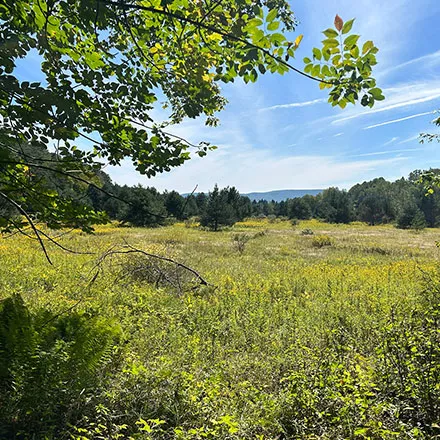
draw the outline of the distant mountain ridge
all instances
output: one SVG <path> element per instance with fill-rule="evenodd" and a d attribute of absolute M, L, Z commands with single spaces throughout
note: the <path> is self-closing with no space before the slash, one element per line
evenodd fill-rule
<path fill-rule="evenodd" d="M 258 201 L 262 200 L 271 201 L 273 200 L 277 202 L 283 201 L 289 199 L 298 197 L 302 197 L 305 195 L 310 195 L 315 196 L 323 191 L 323 189 L 287 189 L 285 190 L 277 190 L 265 192 L 239 193 L 242 195 L 249 197 L 253 201 Z M 181 195 L 186 198 L 190 193 L 185 193 Z M 199 193 L 194 193 L 195 196 Z"/>
<path fill-rule="evenodd" d="M 285 190 L 277 190 L 265 192 L 254 192 L 245 194 L 241 194 L 248 197 L 252 200 L 258 201 L 263 200 L 270 201 L 274 200 L 274 201 L 278 202 L 298 197 L 302 197 L 305 195 L 310 195 L 315 196 L 319 194 L 324 190 L 321 189 L 289 189 Z"/>

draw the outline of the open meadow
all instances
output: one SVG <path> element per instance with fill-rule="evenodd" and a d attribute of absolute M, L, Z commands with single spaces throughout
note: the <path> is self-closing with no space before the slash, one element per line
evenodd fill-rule
<path fill-rule="evenodd" d="M 0 0 L 0 440 L 440 440 L 440 109 L 440 0 L 343 1 L 235 0 Z"/>
<path fill-rule="evenodd" d="M 440 433 L 440 354 L 439 349 L 440 291 L 438 263 L 440 249 L 435 246 L 440 234 L 435 228 L 419 231 L 399 230 L 391 226 L 334 225 L 305 220 L 294 226 L 288 221 L 248 220 L 215 234 L 184 223 L 155 229 L 98 227 L 95 234 L 71 233 L 58 239 L 63 246 L 90 254 L 72 254 L 47 243 L 54 266 L 48 264 L 37 242 L 18 235 L 0 240 L 0 292 L 4 297 L 18 293 L 31 314 L 43 309 L 52 311 L 49 319 L 38 325 L 49 327 L 59 318 L 73 313 L 108 330 L 106 338 L 83 338 L 98 355 L 87 369 L 77 365 L 70 349 L 56 344 L 39 356 L 44 359 L 33 369 L 31 360 L 15 387 L 20 390 L 6 401 L 8 416 L 15 413 L 16 426 L 6 428 L 4 436 L 24 428 L 45 433 L 47 438 L 262 439 L 391 439 L 436 438 Z M 201 285 L 187 269 L 140 253 L 110 254 L 96 267 L 98 257 L 115 245 L 124 246 L 112 249 L 128 251 L 128 245 L 156 255 L 166 256 L 197 271 L 209 285 Z M 90 381 L 79 386 L 75 378 L 76 371 L 87 371 Z M 24 377 L 44 365 L 44 379 L 36 373 L 31 386 Z M 64 403 L 59 393 L 71 396 Z"/>

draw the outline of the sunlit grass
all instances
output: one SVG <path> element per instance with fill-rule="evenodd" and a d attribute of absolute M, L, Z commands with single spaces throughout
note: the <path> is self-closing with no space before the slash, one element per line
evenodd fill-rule
<path fill-rule="evenodd" d="M 439 251 L 435 244 L 439 232 L 428 229 L 418 233 L 396 229 L 391 226 L 331 225 L 312 220 L 292 226 L 290 222 L 251 219 L 216 233 L 178 224 L 156 229 L 97 227 L 94 236 L 77 233 L 64 236 L 59 240 L 65 247 L 94 255 L 68 253 L 47 243 L 54 266 L 49 265 L 36 242 L 17 235 L 0 241 L 0 290 L 2 297 L 19 292 L 31 307 L 45 307 L 61 312 L 71 307 L 116 318 L 122 324 L 127 340 L 123 365 L 115 380 L 114 397 L 137 414 L 164 419 L 171 429 L 183 431 L 181 437 L 173 431 L 174 438 L 203 438 L 190 429 L 213 428 L 211 438 L 274 438 L 282 432 L 310 433 L 310 438 L 343 438 L 352 435 L 351 428 L 379 420 L 385 424 L 381 411 L 388 411 L 372 402 L 359 404 L 349 391 L 332 388 L 345 375 L 373 386 L 381 335 L 393 316 L 403 316 L 417 305 L 427 276 L 435 276 Z M 96 259 L 113 245 L 127 243 L 143 250 L 172 258 L 196 269 L 211 285 L 181 294 L 143 282 L 118 278 L 118 265 L 109 265 L 91 285 Z M 326 424 L 326 434 L 320 437 L 315 423 L 306 412 L 321 409 L 320 397 L 314 394 L 322 385 L 323 399 L 332 400 L 332 393 L 342 393 L 331 417 L 326 415 L 324 406 L 321 424 Z M 234 246 L 232 238 L 237 233 L 251 235 L 241 255 Z M 214 422 L 227 415 L 232 421 L 228 429 L 218 431 Z M 330 236 L 331 245 L 320 247 L 313 246 L 314 236 Z M 342 398 L 349 400 L 349 422 L 340 414 Z M 399 424 L 390 415 L 389 429 L 398 429 Z M 311 229 L 314 235 L 301 235 L 303 229 Z M 359 416 L 362 405 L 367 405 L 363 416 Z M 294 382 L 302 396 L 293 391 Z M 293 428 L 293 418 L 301 425 Z M 378 434 L 370 438 L 390 438 Z M 328 422 L 332 418 L 340 417 L 340 421 Z"/>

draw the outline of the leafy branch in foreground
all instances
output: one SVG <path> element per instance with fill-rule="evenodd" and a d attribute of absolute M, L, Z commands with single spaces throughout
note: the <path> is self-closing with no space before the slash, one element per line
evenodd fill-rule
<path fill-rule="evenodd" d="M 375 79 L 371 76 L 373 66 L 377 64 L 376 56 L 378 49 L 371 40 L 366 41 L 361 47 L 358 43 L 361 36 L 350 33 L 355 19 L 344 22 L 337 14 L 334 23 L 335 27 L 322 31 L 326 38 L 322 42 L 322 49 L 314 48 L 312 59 L 308 57 L 304 58 L 305 67 L 304 71 L 323 80 L 320 84 L 320 89 L 331 88 L 328 101 L 334 106 L 345 108 L 348 103 L 354 104 L 360 99 L 363 106 L 373 107 L 375 101 L 380 101 L 384 99 L 381 89 L 377 87 Z"/>
<path fill-rule="evenodd" d="M 128 158 L 139 172 L 149 177 L 181 165 L 191 158 L 191 148 L 201 157 L 214 147 L 205 142 L 197 144 L 170 133 L 167 127 L 188 118 L 204 117 L 208 126 L 218 125 L 217 113 L 227 105 L 219 84 L 233 82 L 237 77 L 251 83 L 267 72 L 283 74 L 290 70 L 319 82 L 323 88 L 330 88 L 330 103 L 342 106 L 359 98 L 362 105 L 371 105 L 382 96 L 370 74 L 377 50 L 370 41 L 361 56 L 356 44 L 359 36 L 348 36 L 341 47 L 341 61 L 336 63 L 337 55 L 333 42 L 324 42 L 325 46 L 319 53 L 325 60 L 329 53 L 334 66 L 306 68 L 304 72 L 290 63 L 301 42 L 302 35 L 290 42 L 284 33 L 295 30 L 296 19 L 287 0 L 232 0 L 228 1 L 160 0 L 150 2 L 98 0 L 94 2 L 83 0 L 5 0 L 0 6 L 0 75 L 0 189 L 7 197 L 1 198 L 8 207 L 0 206 L 0 229 L 9 232 L 16 230 L 16 203 L 30 215 L 26 221 L 41 222 L 55 228 L 78 227 L 90 233 L 93 224 L 106 222 L 106 215 L 89 209 L 77 195 L 89 184 L 100 186 L 97 174 L 104 164 L 119 165 Z M 27 61 L 35 56 L 40 64 L 39 81 L 31 82 L 22 77 L 16 63 L 21 59 Z M 55 175 L 77 185 L 76 197 L 66 195 L 51 183 Z M 168 120 L 158 124 L 153 117 L 153 111 L 160 103 L 168 113 Z M 352 27 L 338 21 L 334 32 L 349 33 Z"/>
<path fill-rule="evenodd" d="M 427 196 L 434 194 L 435 188 L 440 188 L 440 175 L 437 170 L 430 170 L 423 173 L 419 178 L 419 183 L 423 184 L 425 188 Z M 420 143 L 440 142 L 440 134 L 436 133 L 420 133 Z M 438 127 L 440 127 L 440 117 L 437 117 L 431 122 Z"/>
<path fill-rule="evenodd" d="M 420 138 L 420 142 L 423 143 L 428 142 L 433 142 L 435 141 L 440 142 L 440 134 L 436 133 L 421 133 Z M 440 115 L 431 122 L 438 127 L 440 127 Z M 440 111 L 439 109 L 437 113 L 439 113 Z"/>

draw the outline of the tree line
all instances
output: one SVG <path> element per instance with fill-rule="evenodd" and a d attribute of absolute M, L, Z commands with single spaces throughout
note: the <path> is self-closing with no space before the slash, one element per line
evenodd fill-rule
<path fill-rule="evenodd" d="M 246 196 L 241 195 L 235 187 L 228 187 L 221 189 L 216 186 L 208 193 L 200 193 L 184 196 L 175 191 L 166 191 L 161 193 L 152 187 L 118 185 L 112 182 L 106 174 L 101 173 L 104 192 L 91 186 L 87 192 L 88 203 L 97 211 L 105 211 L 111 219 L 118 220 L 124 224 L 136 226 L 155 226 L 164 224 L 171 219 L 182 221 L 192 219 L 199 221 L 201 225 L 216 231 L 223 226 L 229 226 L 248 217 L 297 219 L 302 220 L 315 218 L 330 223 L 348 223 L 354 221 L 361 221 L 372 225 L 393 223 L 402 228 L 412 228 L 435 227 L 440 225 L 440 191 L 436 190 L 427 196 L 425 187 L 419 181 L 424 171 L 415 170 L 406 178 L 402 178 L 393 182 L 380 178 L 354 185 L 348 191 L 334 187 L 326 189 L 316 196 L 308 195 L 279 202 L 265 200 L 255 201 Z M 437 174 L 440 170 L 430 170 Z M 111 193 L 116 197 L 108 197 Z"/>
<path fill-rule="evenodd" d="M 166 224 L 173 220 L 181 221 L 193 220 L 210 229 L 217 230 L 225 226 L 230 226 L 249 217 L 265 217 L 303 220 L 315 218 L 330 223 L 348 223 L 354 221 L 362 221 L 371 225 L 393 223 L 402 228 L 411 228 L 436 227 L 440 225 L 440 190 L 436 188 L 428 196 L 425 187 L 419 180 L 426 171 L 414 170 L 408 177 L 390 182 L 381 177 L 355 185 L 347 191 L 334 187 L 326 189 L 316 196 L 307 195 L 278 202 L 273 200 L 264 200 L 256 201 L 240 194 L 234 186 L 221 189 L 216 186 L 208 193 L 201 192 L 184 196 L 175 191 L 160 192 L 153 187 L 119 185 L 112 182 L 109 176 L 101 171 L 96 172 L 96 185 L 81 185 L 77 180 L 51 176 L 44 170 L 39 170 L 28 178 L 32 180 L 45 179 L 52 190 L 64 198 L 83 204 L 97 216 L 101 216 L 103 222 L 109 219 L 118 221 L 122 224 L 143 227 L 152 227 Z M 13 208 L 0 200 L 0 218 L 9 216 Z M 27 211 L 32 214 L 34 210 L 31 202 L 25 206 Z M 430 173 L 438 174 L 440 170 L 431 168 Z M 16 212 L 18 222 L 20 212 Z"/>

